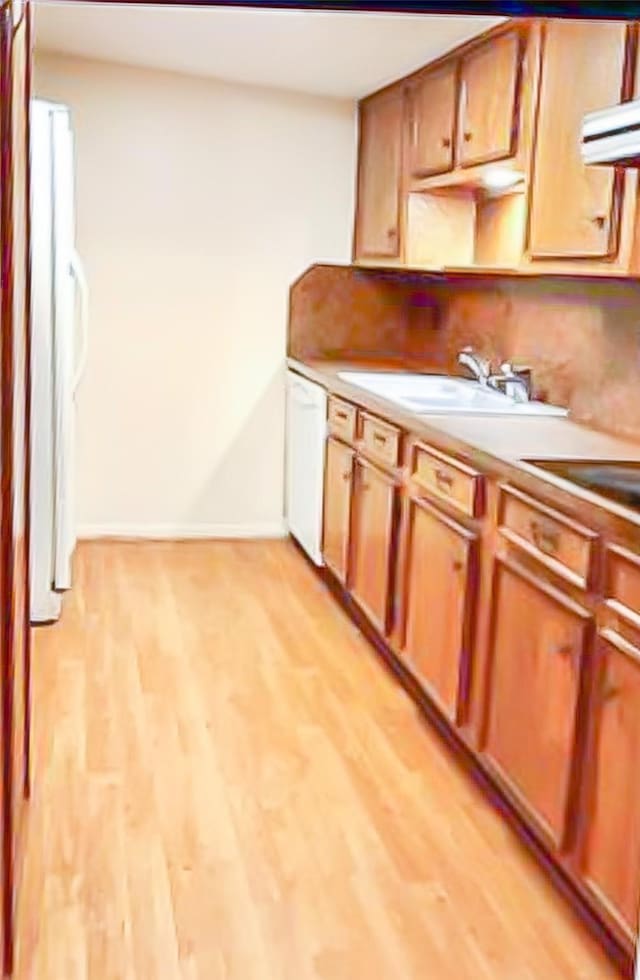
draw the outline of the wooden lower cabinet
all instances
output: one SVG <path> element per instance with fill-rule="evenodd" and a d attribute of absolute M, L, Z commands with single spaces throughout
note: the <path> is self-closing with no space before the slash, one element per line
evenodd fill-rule
<path fill-rule="evenodd" d="M 543 580 L 507 560 L 496 558 L 493 588 L 492 624 L 486 725 L 483 741 L 484 751 L 556 848 L 561 849 L 565 843 L 568 826 L 568 810 L 574 765 L 578 707 L 583 665 L 591 635 L 593 622 L 591 614 Z"/>
<path fill-rule="evenodd" d="M 327 437 L 323 543 L 324 560 L 352 597 L 464 741 L 469 711 L 477 709 L 480 729 L 469 748 L 538 839 L 551 861 L 573 881 L 575 893 L 597 916 L 623 957 L 631 957 L 640 918 L 640 643 L 640 557 L 631 549 L 615 543 L 514 487 L 496 483 L 458 459 L 418 442 L 406 443 L 393 425 L 334 398 L 329 415 L 339 434 Z M 471 693 L 472 665 L 477 656 L 479 682 Z M 397 553 L 402 557 L 401 581 L 396 582 Z"/>
<path fill-rule="evenodd" d="M 348 560 L 354 453 L 353 449 L 330 437 L 327 441 L 326 449 L 323 526 L 323 558 L 342 583 L 346 582 Z"/>
<path fill-rule="evenodd" d="M 356 458 L 355 466 L 351 551 L 351 563 L 349 577 L 350 592 L 384 636 L 390 628 L 390 613 L 393 596 L 393 561 L 395 557 L 395 546 L 397 519 L 398 487 L 393 478 L 362 459 Z"/>
<path fill-rule="evenodd" d="M 473 618 L 476 581 L 477 535 L 458 524 L 426 502 L 410 500 L 406 563 L 404 652 L 414 671 L 443 711 L 455 722 L 461 722 L 466 703 L 473 631 Z"/>
<path fill-rule="evenodd" d="M 582 802 L 584 817 L 580 844 L 579 873 L 597 897 L 614 917 L 624 934 L 631 940 L 636 934 L 640 909 L 640 780 L 639 775 L 640 745 L 640 648 L 611 630 L 603 630 L 598 638 L 596 679 L 591 706 L 591 729 L 585 767 L 585 792 Z"/>

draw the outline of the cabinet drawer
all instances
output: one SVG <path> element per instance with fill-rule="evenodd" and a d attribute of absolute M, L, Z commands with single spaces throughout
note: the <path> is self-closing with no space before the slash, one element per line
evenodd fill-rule
<path fill-rule="evenodd" d="M 357 410 L 355 406 L 334 396 L 330 396 L 328 403 L 328 426 L 329 432 L 349 442 L 355 441 L 357 420 Z"/>
<path fill-rule="evenodd" d="M 417 444 L 412 449 L 411 472 L 411 479 L 420 488 L 426 489 L 430 495 L 441 500 L 445 500 L 470 517 L 480 517 L 484 508 L 484 478 L 481 474 L 462 463 L 430 447 Z"/>
<path fill-rule="evenodd" d="M 619 614 L 637 628 L 640 628 L 640 557 L 625 548 L 611 545 L 606 550 L 606 561 L 605 597 L 608 608 Z"/>
<path fill-rule="evenodd" d="M 595 554 L 596 533 L 512 487 L 500 486 L 499 529 L 504 538 L 538 560 L 551 570 L 574 585 L 585 589 L 590 587 Z"/>
<path fill-rule="evenodd" d="M 396 467 L 399 461 L 400 437 L 400 432 L 397 428 L 363 412 L 361 418 L 361 449 L 365 455 L 387 466 Z"/>

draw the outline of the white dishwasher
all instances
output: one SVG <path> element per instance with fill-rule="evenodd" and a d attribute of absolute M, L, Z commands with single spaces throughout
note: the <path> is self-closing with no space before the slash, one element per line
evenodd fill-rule
<path fill-rule="evenodd" d="M 287 374 L 287 432 L 286 455 L 286 517 L 289 530 L 317 566 L 324 564 L 321 552 L 325 441 L 327 401 L 326 391 L 323 387 L 289 370 Z"/>

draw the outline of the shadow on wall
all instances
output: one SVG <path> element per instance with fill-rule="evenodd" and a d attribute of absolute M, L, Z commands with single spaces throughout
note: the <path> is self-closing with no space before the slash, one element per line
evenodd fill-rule
<path fill-rule="evenodd" d="M 284 532 L 284 428 L 285 406 L 285 370 L 283 365 L 270 378 L 262 389 L 254 393 L 250 411 L 243 419 L 242 424 L 217 461 L 207 481 L 186 516 L 187 524 L 221 536 L 272 535 Z M 245 478 L 238 480 L 238 459 L 246 459 Z M 273 503 L 276 499 L 281 501 L 280 514 L 274 516 Z M 259 486 L 250 477 L 250 473 L 261 473 L 261 481 Z M 212 525 L 212 499 L 216 507 L 215 521 Z M 274 424 L 266 429 L 264 419 L 274 419 Z M 211 419 L 212 434 L 215 438 L 215 418 Z M 243 405 L 249 400 L 243 397 Z"/>

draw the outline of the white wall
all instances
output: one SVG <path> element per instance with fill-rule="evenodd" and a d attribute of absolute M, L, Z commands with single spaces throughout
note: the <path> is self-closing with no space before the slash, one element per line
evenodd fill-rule
<path fill-rule="evenodd" d="M 275 532 L 282 527 L 283 491 L 284 368 L 288 286 L 312 261 L 349 261 L 355 164 L 355 120 L 353 103 L 193 78 L 37 52 L 35 78 L 36 94 L 71 105 L 77 146 L 77 238 L 91 289 L 90 356 L 78 400 L 78 520 L 80 533 L 207 534 Z"/>

